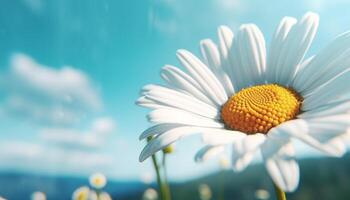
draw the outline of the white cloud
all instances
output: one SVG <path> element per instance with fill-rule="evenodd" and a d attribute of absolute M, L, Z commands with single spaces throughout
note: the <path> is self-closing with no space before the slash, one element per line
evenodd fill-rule
<path fill-rule="evenodd" d="M 66 174 L 87 175 L 94 172 L 96 169 L 109 170 L 113 167 L 113 156 L 110 154 L 99 152 L 88 152 L 79 150 L 56 148 L 48 145 L 17 141 L 2 141 L 0 144 L 0 169 L 8 168 L 26 171 L 50 173 L 57 174 L 57 173 Z"/>
<path fill-rule="evenodd" d="M 35 125 L 34 129 L 38 130 L 38 134 L 26 142 L 19 139 L 11 141 L 0 141 L 0 169 L 16 169 L 29 172 L 71 174 L 86 175 L 98 169 L 102 171 L 113 171 L 114 156 L 108 150 L 109 138 L 115 130 L 116 126 L 114 120 L 109 117 L 95 118 L 85 129 L 81 128 L 90 116 L 87 115 L 101 110 L 102 106 L 101 100 L 97 90 L 85 73 L 71 67 L 54 68 L 40 64 L 28 56 L 21 54 L 17 54 L 12 57 L 9 70 L 0 77 L 0 117 L 7 117 L 11 120 L 19 120 L 23 119 L 32 122 L 28 125 Z"/>
<path fill-rule="evenodd" d="M 31 58 L 23 54 L 15 54 L 12 58 L 9 72 L 0 82 L 2 88 L 6 93 L 3 102 L 3 112 L 13 115 L 22 117 L 42 123 L 60 125 L 68 125 L 76 123 L 87 113 L 101 109 L 102 105 L 100 97 L 97 91 L 89 79 L 84 73 L 69 66 L 65 66 L 59 69 L 39 64 Z"/>
<path fill-rule="evenodd" d="M 107 116 L 102 118 L 98 118 L 93 121 L 88 129 L 84 130 L 69 128 L 44 128 L 39 131 L 38 139 L 32 142 L 28 142 L 20 140 L 9 140 L 0 142 L 0 169 L 15 169 L 23 171 L 30 172 L 69 174 L 87 175 L 98 169 L 102 171 L 113 172 L 115 160 L 114 155 L 105 148 L 109 142 L 108 137 L 112 135 L 106 134 L 113 132 L 115 127 L 112 119 Z"/>
<path fill-rule="evenodd" d="M 115 125 L 114 120 L 108 117 L 104 117 L 102 118 L 98 118 L 93 121 L 91 127 L 86 130 L 82 130 L 70 128 L 44 128 L 39 131 L 39 136 L 43 141 L 51 143 L 55 145 L 61 146 L 65 148 L 87 149 L 94 149 L 102 147 L 104 145 L 109 134 L 115 131 Z"/>
<path fill-rule="evenodd" d="M 114 132 L 116 127 L 114 120 L 112 118 L 106 117 L 104 118 L 99 118 L 94 121 L 92 125 L 92 132 L 98 134 L 109 134 Z"/>
<path fill-rule="evenodd" d="M 113 157 L 111 154 L 98 152 L 89 152 L 77 150 L 73 150 L 61 149 L 49 149 L 50 158 L 46 158 L 46 161 L 57 168 L 63 167 L 61 166 L 64 165 L 63 169 L 69 171 L 75 171 L 84 170 L 88 171 L 93 172 L 98 168 L 104 168 L 110 166 L 113 162 Z"/>
<path fill-rule="evenodd" d="M 30 159 L 39 155 L 42 151 L 42 147 L 39 145 L 34 143 L 30 143 L 18 141 L 11 141 L 9 142 L 4 142 L 0 145 L 1 151 L 0 151 L 3 156 L 8 157 L 12 159 L 23 158 Z"/>
<path fill-rule="evenodd" d="M 69 103 L 73 101 L 77 101 L 85 106 L 89 108 L 99 108 L 100 104 L 100 100 L 98 95 L 87 77 L 84 73 L 69 66 L 65 66 L 60 69 L 54 69 L 50 67 L 39 64 L 31 58 L 23 54 L 17 54 L 12 57 L 11 64 L 11 70 L 12 74 L 20 84 L 25 84 L 20 87 L 24 87 L 38 93 L 42 93 L 52 98 L 60 101 Z"/>
<path fill-rule="evenodd" d="M 60 125 L 68 125 L 77 123 L 84 114 L 84 113 L 81 109 L 74 110 L 74 108 L 71 109 L 70 106 L 65 106 L 59 103 L 53 102 L 43 102 L 45 99 L 36 98 L 32 96 L 25 94 L 8 94 L 7 98 L 4 100 L 2 109 L 3 115 L 7 114 L 11 116 L 18 117 L 33 121 L 41 124 Z"/>
<path fill-rule="evenodd" d="M 88 149 L 92 148 L 96 148 L 100 147 L 103 143 L 104 138 L 99 138 L 96 134 L 92 134 L 81 132 L 77 130 L 70 129 L 56 128 L 52 128 L 50 129 L 42 129 L 39 134 L 39 137 L 46 142 L 65 147 L 66 148 L 84 148 Z"/>

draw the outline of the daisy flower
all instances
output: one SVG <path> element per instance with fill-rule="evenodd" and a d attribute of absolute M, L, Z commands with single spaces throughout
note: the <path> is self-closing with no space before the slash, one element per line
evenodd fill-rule
<path fill-rule="evenodd" d="M 254 195 L 256 199 L 263 200 L 269 199 L 270 197 L 270 196 L 269 192 L 263 189 L 259 189 L 255 191 L 255 195 Z"/>
<path fill-rule="evenodd" d="M 205 145 L 197 154 L 195 160 L 201 161 L 222 152 L 225 147 L 232 147 L 232 166 L 234 170 L 241 171 L 251 162 L 257 152 L 261 153 L 267 170 L 275 184 L 284 191 L 295 191 L 299 181 L 299 168 L 295 158 L 294 146 L 290 143 L 292 139 L 297 139 L 331 156 L 342 156 L 346 149 L 342 137 L 346 134 L 350 124 L 350 88 L 348 84 L 350 80 L 350 32 L 343 33 L 337 37 L 316 55 L 304 58 L 315 36 L 319 20 L 318 14 L 306 13 L 300 20 L 290 17 L 284 17 L 278 25 L 266 50 L 264 36 L 255 24 L 243 24 L 235 35 L 227 26 L 218 27 L 218 44 L 209 39 L 200 41 L 201 59 L 185 50 L 178 50 L 177 57 L 184 69 L 168 65 L 162 68 L 161 75 L 168 86 L 148 85 L 143 88 L 136 104 L 153 109 L 147 116 L 149 121 L 156 124 L 141 134 L 140 140 L 152 136 L 153 138 L 146 146 L 139 157 L 141 162 L 158 151 L 184 137 L 193 134 L 201 134 Z"/>
<path fill-rule="evenodd" d="M 201 184 L 200 186 L 199 184 L 198 190 L 200 199 L 203 200 L 210 200 L 212 197 L 212 192 L 209 186 L 210 185 L 205 184 Z"/>
<path fill-rule="evenodd" d="M 96 192 L 95 192 L 91 190 L 86 186 L 83 186 L 78 188 L 73 192 L 72 196 L 72 200 L 98 200 L 98 198 Z"/>
<path fill-rule="evenodd" d="M 37 192 L 32 193 L 31 198 L 33 200 L 46 200 L 46 196 L 45 193 L 37 191 Z"/>
<path fill-rule="evenodd" d="M 106 192 L 103 192 L 98 195 L 98 200 L 112 200 L 111 196 Z"/>
<path fill-rule="evenodd" d="M 157 200 L 158 198 L 158 194 L 156 190 L 152 188 L 149 188 L 145 190 L 142 198 L 144 200 Z"/>
<path fill-rule="evenodd" d="M 97 189 L 101 189 L 101 188 L 105 187 L 105 186 L 107 182 L 105 175 L 101 173 L 94 173 L 96 174 L 92 174 L 89 179 L 90 184 L 93 188 Z"/>

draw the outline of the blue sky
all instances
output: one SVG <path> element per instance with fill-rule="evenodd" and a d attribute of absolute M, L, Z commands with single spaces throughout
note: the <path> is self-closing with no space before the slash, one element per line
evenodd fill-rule
<path fill-rule="evenodd" d="M 138 163 L 138 156 L 144 144 L 138 140 L 138 135 L 149 126 L 145 118 L 147 110 L 137 107 L 134 103 L 142 86 L 148 83 L 160 83 L 159 70 L 165 64 L 178 65 L 174 54 L 179 47 L 187 49 L 198 55 L 198 44 L 201 39 L 208 38 L 216 39 L 216 28 L 224 23 L 236 31 L 241 23 L 255 23 L 261 28 L 268 42 L 279 20 L 286 15 L 299 18 L 307 11 L 314 11 L 320 14 L 320 27 L 309 55 L 314 54 L 335 36 L 349 29 L 350 25 L 348 8 L 350 4 L 344 0 L 327 1 L 323 0 L 284 1 L 232 0 L 187 1 L 183 0 L 154 0 L 140 1 L 102 0 L 98 1 L 88 0 L 62 0 L 58 1 L 40 0 L 2 0 L 0 10 L 0 121 L 0 170 L 16 170 L 35 173 L 58 174 L 87 175 L 95 171 L 101 171 L 117 179 L 136 179 L 151 172 L 150 162 Z M 199 165 L 194 163 L 193 156 L 196 150 L 201 146 L 198 138 L 192 137 L 176 145 L 176 152 L 169 158 L 171 178 L 181 180 L 207 173 L 218 168 L 215 161 Z"/>

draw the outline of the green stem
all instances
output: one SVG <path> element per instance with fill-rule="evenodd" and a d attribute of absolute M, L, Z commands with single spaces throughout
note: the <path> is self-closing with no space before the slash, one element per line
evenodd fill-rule
<path fill-rule="evenodd" d="M 160 171 L 157 161 L 155 153 L 153 156 L 152 154 L 152 160 L 153 164 L 156 174 L 157 181 L 160 195 L 161 199 L 162 200 L 167 200 L 166 197 L 162 181 L 161 178 Z"/>
<path fill-rule="evenodd" d="M 224 185 L 225 171 L 223 170 L 221 170 L 220 175 L 220 182 L 219 189 L 218 200 L 224 200 Z"/>
<path fill-rule="evenodd" d="M 286 197 L 285 192 L 284 192 L 275 184 L 273 184 L 274 186 L 276 197 L 277 200 L 286 200 Z"/>
<path fill-rule="evenodd" d="M 164 181 L 164 186 L 166 195 L 168 200 L 171 200 L 171 196 L 170 189 L 168 182 L 167 174 L 166 161 L 166 153 L 163 153 L 162 165 L 163 169 Z"/>
<path fill-rule="evenodd" d="M 96 190 L 97 199 L 99 200 L 100 198 L 100 193 L 101 193 L 100 189 L 96 189 L 95 192 Z"/>
<path fill-rule="evenodd" d="M 158 185 L 160 197 L 161 200 L 169 200 L 166 193 L 166 189 L 161 177 L 159 164 L 158 164 L 156 155 L 154 154 L 151 156 L 152 160 L 153 166 L 155 170 L 156 174 L 156 177 Z M 153 137 L 148 137 L 147 140 L 148 143 L 152 138 Z"/>

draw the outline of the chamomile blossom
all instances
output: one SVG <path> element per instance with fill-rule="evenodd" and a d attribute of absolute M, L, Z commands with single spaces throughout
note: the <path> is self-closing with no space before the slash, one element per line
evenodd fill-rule
<path fill-rule="evenodd" d="M 284 17 L 275 30 L 267 50 L 263 34 L 255 24 L 243 24 L 235 35 L 227 26 L 221 26 L 218 30 L 218 43 L 208 39 L 200 41 L 201 59 L 186 50 L 178 50 L 177 57 L 184 69 L 168 65 L 162 68 L 161 76 L 168 85 L 145 85 L 136 104 L 153 109 L 147 116 L 154 125 L 141 134 L 140 139 L 153 138 L 146 146 L 139 157 L 141 162 L 158 151 L 184 137 L 193 134 L 201 134 L 205 145 L 196 155 L 196 160 L 201 161 L 224 151 L 226 147 L 232 148 L 232 166 L 235 171 L 241 171 L 252 161 L 256 153 L 261 152 L 267 170 L 276 185 L 285 191 L 295 191 L 299 181 L 299 166 L 295 159 L 295 149 L 290 140 L 297 139 L 331 156 L 342 156 L 346 150 L 343 138 L 350 126 L 350 88 L 348 84 L 350 80 L 350 32 L 346 32 L 338 36 L 316 55 L 304 58 L 315 36 L 319 21 L 318 15 L 314 13 L 306 13 L 300 20 L 290 17 Z"/>
<path fill-rule="evenodd" d="M 37 191 L 37 192 L 32 193 L 31 198 L 33 200 L 46 200 L 46 196 L 45 193 Z"/>
<path fill-rule="evenodd" d="M 255 195 L 254 195 L 256 199 L 261 200 L 265 200 L 270 198 L 270 194 L 267 190 L 261 189 L 259 189 L 255 191 Z"/>
<path fill-rule="evenodd" d="M 201 200 L 210 200 L 212 197 L 212 192 L 209 186 L 210 185 L 204 184 L 200 184 L 198 188 L 198 190 L 199 196 Z"/>
<path fill-rule="evenodd" d="M 144 191 L 142 199 L 145 200 L 157 200 L 158 198 L 158 194 L 156 190 L 152 188 L 149 188 Z"/>
<path fill-rule="evenodd" d="M 100 189 L 104 187 L 106 185 L 107 181 L 107 180 L 104 174 L 100 173 L 94 173 L 96 174 L 92 174 L 89 179 L 90 184 L 93 188 Z"/>
<path fill-rule="evenodd" d="M 109 196 L 111 195 L 106 192 L 101 192 L 98 196 L 98 200 L 112 200 L 111 196 Z"/>
<path fill-rule="evenodd" d="M 87 187 L 85 186 L 83 186 L 78 188 L 73 192 L 72 196 L 72 200 L 98 200 L 98 198 L 96 192 L 95 192 L 91 190 Z"/>

